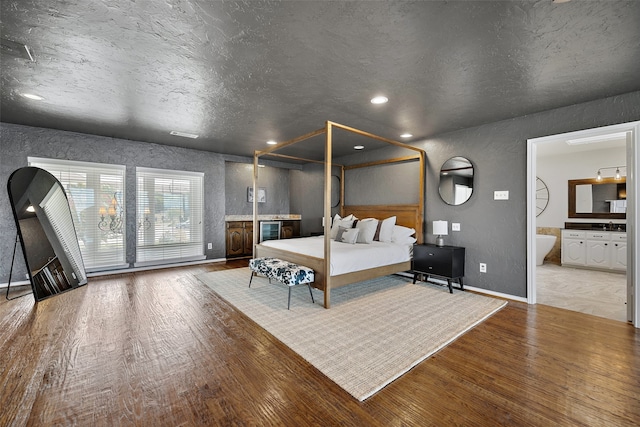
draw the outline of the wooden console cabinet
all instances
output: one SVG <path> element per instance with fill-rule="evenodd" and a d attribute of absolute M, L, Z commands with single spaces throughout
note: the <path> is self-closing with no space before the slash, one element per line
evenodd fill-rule
<path fill-rule="evenodd" d="M 253 252 L 253 221 L 231 221 L 226 223 L 226 257 L 241 257 L 252 256 Z"/>
<path fill-rule="evenodd" d="M 243 257 L 251 257 L 253 254 L 253 221 L 226 221 L 226 258 Z M 284 239 L 296 237 L 300 237 L 300 220 L 281 220 L 280 239 Z"/>

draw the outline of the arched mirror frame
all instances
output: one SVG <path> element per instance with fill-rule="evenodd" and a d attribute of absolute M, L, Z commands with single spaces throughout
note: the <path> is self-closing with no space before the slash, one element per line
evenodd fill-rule
<path fill-rule="evenodd" d="M 33 167 L 23 167 L 13 172 L 6 184 L 18 235 L 35 300 L 39 301 L 87 284 L 86 274 L 66 193 L 58 180 L 46 170 Z"/>
<path fill-rule="evenodd" d="M 443 163 L 440 170 L 438 191 L 442 200 L 449 205 L 458 206 L 467 202 L 471 197 L 473 193 L 474 183 L 474 167 L 472 162 L 467 158 L 460 156 L 454 156 Z M 457 184 L 467 189 L 456 189 Z M 457 192 L 464 190 L 465 194 L 457 194 Z"/>

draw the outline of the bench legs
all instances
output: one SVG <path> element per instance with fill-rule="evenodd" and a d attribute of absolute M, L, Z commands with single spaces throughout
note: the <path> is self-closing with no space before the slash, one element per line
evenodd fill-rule
<path fill-rule="evenodd" d="M 294 286 L 288 286 L 289 290 L 288 288 L 288 311 L 290 308 L 291 290 L 291 288 Z M 308 282 L 307 284 L 311 296 L 312 302 L 312 303 L 316 303 L 315 302 L 310 284 Z"/>
<path fill-rule="evenodd" d="M 294 286 L 288 286 L 288 303 L 287 307 L 289 311 L 290 308 L 291 290 L 291 288 Z M 315 302 L 310 283 L 307 283 L 307 284 L 310 294 L 312 301 L 312 303 L 316 303 Z M 251 286 L 253 277 L 257 275 L 257 273 L 252 271 L 251 274 L 249 284 L 249 289 Z M 271 278 L 267 278 L 269 279 L 269 283 L 271 283 Z"/>

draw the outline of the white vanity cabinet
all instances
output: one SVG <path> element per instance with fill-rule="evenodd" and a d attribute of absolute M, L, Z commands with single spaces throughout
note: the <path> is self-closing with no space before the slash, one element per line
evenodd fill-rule
<path fill-rule="evenodd" d="M 561 256 L 562 264 L 579 265 L 586 265 L 586 231 L 562 230 L 562 243 Z"/>
<path fill-rule="evenodd" d="M 562 230 L 562 264 L 567 266 L 593 268 L 607 270 L 626 271 L 626 233 L 601 231 L 602 232 L 575 230 Z"/>
<path fill-rule="evenodd" d="M 626 233 L 612 233 L 612 240 L 611 238 L 612 245 L 610 250 L 611 260 L 611 268 L 617 270 L 626 271 L 627 265 L 627 238 Z"/>

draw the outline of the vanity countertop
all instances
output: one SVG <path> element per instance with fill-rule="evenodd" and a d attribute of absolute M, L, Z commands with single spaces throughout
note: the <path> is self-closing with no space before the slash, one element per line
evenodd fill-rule
<path fill-rule="evenodd" d="M 301 214 L 264 214 L 262 215 L 258 215 L 258 220 L 263 221 L 286 220 L 301 220 Z M 225 215 L 225 221 L 253 221 L 253 215 Z"/>
<path fill-rule="evenodd" d="M 622 232 L 622 233 L 626 232 L 626 224 L 594 223 L 585 223 L 565 222 L 565 229 L 577 230 L 592 231 Z"/>

